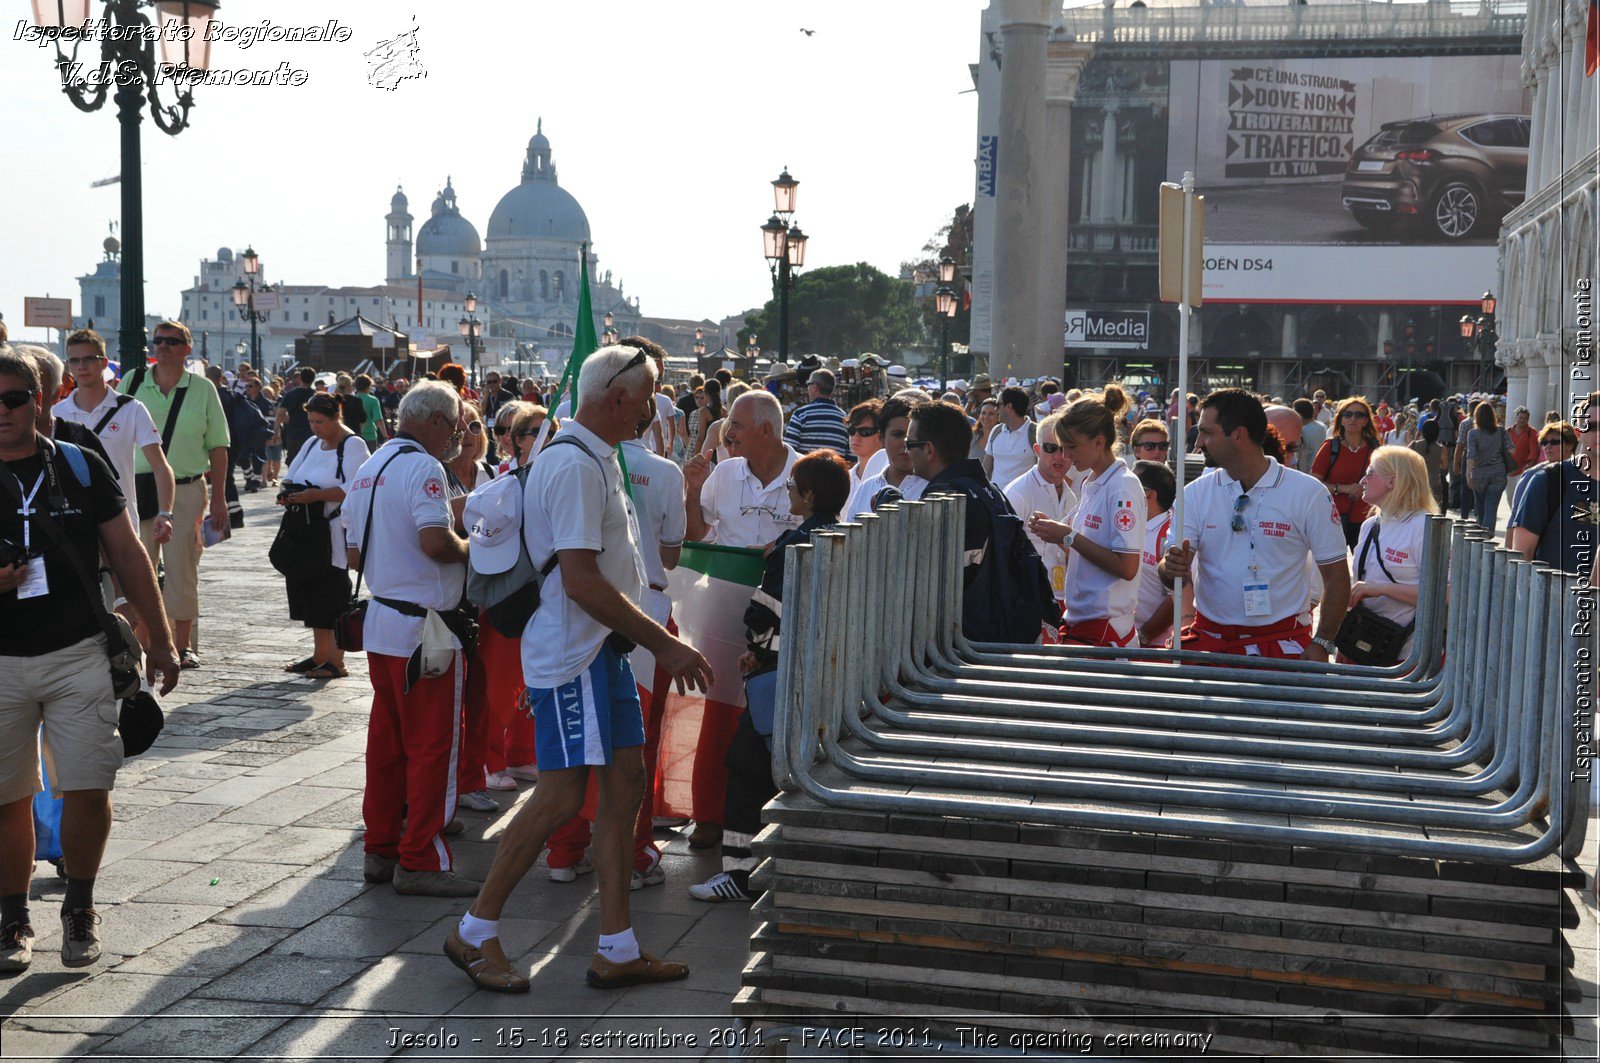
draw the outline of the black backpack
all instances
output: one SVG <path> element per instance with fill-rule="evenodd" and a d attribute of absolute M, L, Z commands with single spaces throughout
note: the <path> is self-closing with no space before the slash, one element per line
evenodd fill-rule
<path fill-rule="evenodd" d="M 1007 500 L 991 483 L 967 477 L 957 477 L 948 482 L 968 496 L 968 506 L 982 506 L 989 518 L 990 536 L 976 569 L 966 583 L 962 611 L 963 634 L 971 641 L 1029 644 L 1038 642 L 1043 625 L 1060 625 L 1061 609 L 1054 596 L 1045 567 L 1027 534 L 1024 521 L 1012 510 Z"/>

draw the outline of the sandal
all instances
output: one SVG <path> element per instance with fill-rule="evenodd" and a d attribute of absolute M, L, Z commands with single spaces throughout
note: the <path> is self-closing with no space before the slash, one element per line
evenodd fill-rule
<path fill-rule="evenodd" d="M 303 677 L 315 680 L 328 680 L 348 677 L 348 671 L 342 667 L 331 663 L 319 663 L 302 673 Z"/>
<path fill-rule="evenodd" d="M 312 655 L 302 660 L 284 666 L 284 671 L 291 673 L 304 673 L 317 666 L 319 662 Z"/>
<path fill-rule="evenodd" d="M 184 649 L 180 655 L 180 668 L 183 670 L 189 670 L 199 668 L 201 663 L 196 653 L 191 649 Z"/>

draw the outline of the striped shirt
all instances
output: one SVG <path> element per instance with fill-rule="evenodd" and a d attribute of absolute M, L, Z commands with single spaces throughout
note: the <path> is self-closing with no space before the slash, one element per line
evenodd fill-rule
<path fill-rule="evenodd" d="M 804 455 L 823 449 L 834 449 L 848 462 L 854 460 L 849 449 L 849 437 L 843 412 L 830 399 L 820 398 L 794 409 L 784 433 L 784 441 Z"/>

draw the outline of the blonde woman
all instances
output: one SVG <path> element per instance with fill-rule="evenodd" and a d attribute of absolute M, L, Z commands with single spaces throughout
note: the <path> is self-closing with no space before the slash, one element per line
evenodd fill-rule
<path fill-rule="evenodd" d="M 1355 553 L 1356 580 L 1351 589 L 1350 607 L 1365 603 L 1367 608 L 1401 625 L 1414 624 L 1418 600 L 1424 535 L 1428 516 L 1440 512 L 1432 490 L 1427 463 L 1420 454 L 1406 447 L 1384 446 L 1374 451 L 1361 481 L 1364 502 L 1374 511 L 1361 525 Z M 1410 639 L 1400 653 L 1402 660 L 1411 647 Z"/>

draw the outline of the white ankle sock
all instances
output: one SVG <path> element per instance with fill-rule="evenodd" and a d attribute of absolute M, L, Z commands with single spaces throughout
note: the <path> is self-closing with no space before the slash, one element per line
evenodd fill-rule
<path fill-rule="evenodd" d="M 488 939 L 497 937 L 498 929 L 498 920 L 486 920 L 475 917 L 469 912 L 464 914 L 458 926 L 458 934 L 467 945 L 476 948 L 481 946 Z"/>
<path fill-rule="evenodd" d="M 624 931 L 611 935 L 600 935 L 597 952 L 608 961 L 619 964 L 632 962 L 640 957 L 639 947 L 631 927 Z"/>

